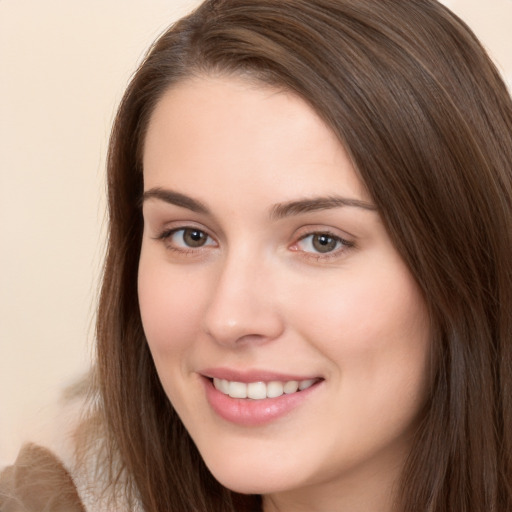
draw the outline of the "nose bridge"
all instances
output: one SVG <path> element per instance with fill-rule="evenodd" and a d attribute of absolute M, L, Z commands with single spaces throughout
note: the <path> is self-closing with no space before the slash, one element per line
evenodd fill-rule
<path fill-rule="evenodd" d="M 207 333 L 217 342 L 224 345 L 239 345 L 244 341 L 268 341 L 279 336 L 283 328 L 282 322 L 273 291 L 272 266 L 263 258 L 252 253 L 246 247 L 245 250 L 231 251 L 224 258 L 221 265 L 215 287 L 212 291 L 204 317 L 204 327 Z"/>

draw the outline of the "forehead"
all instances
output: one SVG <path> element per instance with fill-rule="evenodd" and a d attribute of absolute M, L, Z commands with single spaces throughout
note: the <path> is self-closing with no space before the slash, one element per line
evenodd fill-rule
<path fill-rule="evenodd" d="M 294 184 L 294 194 L 307 195 L 313 183 L 325 193 L 342 181 L 344 189 L 358 196 L 365 196 L 364 187 L 358 178 L 347 153 L 333 132 L 307 103 L 295 94 L 265 85 L 258 86 L 241 78 L 225 77 L 200 77 L 181 82 L 167 91 L 157 104 L 149 122 L 143 153 L 145 188 L 152 186 L 186 184 L 192 180 L 225 181 L 233 187 L 240 183 L 254 185 L 264 181 L 273 186 Z"/>

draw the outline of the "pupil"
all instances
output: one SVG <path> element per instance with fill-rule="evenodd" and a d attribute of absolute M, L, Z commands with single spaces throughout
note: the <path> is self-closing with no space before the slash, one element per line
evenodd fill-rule
<path fill-rule="evenodd" d="M 199 230 L 185 230 L 184 236 L 184 240 L 187 245 L 193 247 L 199 247 L 203 245 L 206 241 L 206 234 Z"/>
<path fill-rule="evenodd" d="M 325 253 L 329 252 L 335 249 L 337 244 L 337 240 L 333 237 L 326 234 L 322 234 L 318 235 L 315 235 L 313 239 L 313 245 L 318 252 Z"/>

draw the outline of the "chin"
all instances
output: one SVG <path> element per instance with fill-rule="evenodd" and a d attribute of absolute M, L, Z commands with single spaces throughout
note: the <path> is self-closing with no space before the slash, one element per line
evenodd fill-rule
<path fill-rule="evenodd" d="M 293 487 L 285 482 L 276 482 L 274 478 L 270 478 L 264 475 L 254 476 L 245 476 L 238 474 L 220 474 L 212 473 L 218 482 L 228 489 L 241 494 L 257 494 L 262 495 L 285 491 Z"/>
<path fill-rule="evenodd" d="M 207 461 L 205 461 L 214 478 L 225 487 L 235 492 L 243 494 L 266 494 L 284 491 L 296 487 L 299 479 L 297 474 L 292 470 L 287 468 L 277 467 L 272 464 L 251 464 L 250 460 L 242 457 L 231 463 L 224 456 L 224 460 L 211 464 Z"/>

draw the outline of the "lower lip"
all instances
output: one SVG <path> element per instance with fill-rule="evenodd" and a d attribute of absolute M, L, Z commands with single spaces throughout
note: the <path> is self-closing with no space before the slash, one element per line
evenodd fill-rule
<path fill-rule="evenodd" d="M 224 419 L 232 423 L 244 426 L 256 426 L 265 424 L 273 421 L 287 414 L 298 407 L 309 398 L 311 394 L 318 388 L 322 381 L 317 382 L 305 390 L 289 394 L 284 394 L 276 398 L 269 398 L 260 400 L 232 398 L 217 390 L 210 379 L 203 377 L 207 399 L 214 412 Z"/>

